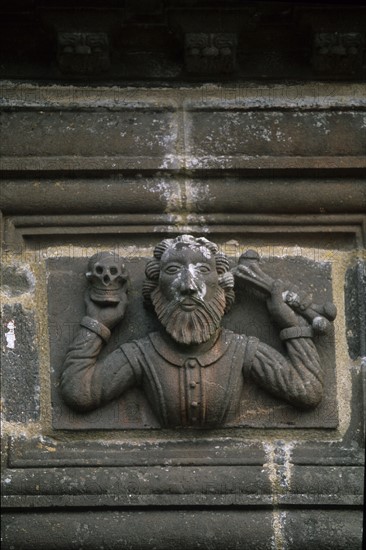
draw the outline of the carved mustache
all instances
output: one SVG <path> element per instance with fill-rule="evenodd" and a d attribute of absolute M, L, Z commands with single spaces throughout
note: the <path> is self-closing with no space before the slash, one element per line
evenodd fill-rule
<path fill-rule="evenodd" d="M 197 297 L 193 296 L 183 296 L 177 300 L 176 299 L 176 303 L 180 303 L 178 304 L 185 303 L 194 303 L 198 305 L 201 305 L 205 303 L 203 300 Z"/>

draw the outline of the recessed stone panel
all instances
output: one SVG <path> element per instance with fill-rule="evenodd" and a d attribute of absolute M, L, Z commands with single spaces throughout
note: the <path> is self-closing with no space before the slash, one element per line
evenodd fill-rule
<path fill-rule="evenodd" d="M 65 429 L 128 429 L 159 428 L 160 424 L 141 390 L 132 388 L 125 395 L 94 411 L 85 413 L 72 411 L 65 403 L 60 393 L 59 382 L 68 348 L 81 328 L 79 324 L 85 312 L 84 294 L 88 284 L 85 277 L 87 258 L 60 258 L 48 260 L 49 327 L 52 373 L 52 403 L 54 428 Z M 259 428 L 278 427 L 335 428 L 338 424 L 335 377 L 334 333 L 331 328 L 325 335 L 319 335 L 315 340 L 326 380 L 324 396 L 320 405 L 313 410 L 302 411 L 270 395 L 250 381 L 246 383 L 239 405 L 231 406 L 225 426 L 234 428 L 246 426 Z M 126 266 L 131 278 L 128 305 L 125 318 L 113 331 L 111 340 L 102 352 L 102 358 L 124 343 L 140 339 L 152 332 L 163 330 L 154 313 L 146 310 L 143 305 L 142 288 L 147 257 L 136 257 L 126 260 Z M 238 290 L 234 307 L 224 318 L 223 326 L 236 333 L 256 337 L 284 354 L 284 349 L 279 338 L 279 332 L 270 320 L 264 301 L 249 292 Z M 287 278 L 296 282 L 300 289 L 313 292 L 317 303 L 332 299 L 330 265 L 310 261 L 300 257 L 284 259 L 272 258 L 263 261 L 264 269 L 276 278 Z"/>

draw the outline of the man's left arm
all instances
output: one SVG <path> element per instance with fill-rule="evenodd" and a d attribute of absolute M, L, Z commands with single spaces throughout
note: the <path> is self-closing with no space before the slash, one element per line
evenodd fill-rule
<path fill-rule="evenodd" d="M 259 342 L 256 348 L 252 353 L 252 359 L 245 367 L 245 371 L 261 386 L 271 393 L 282 398 L 299 407 L 315 407 L 321 401 L 323 393 L 323 375 L 322 368 L 317 350 L 312 340 L 313 330 L 305 318 L 295 312 L 283 299 L 283 286 L 280 281 L 275 281 L 267 305 L 272 318 L 281 330 L 280 336 L 287 349 L 287 354 L 283 355 L 271 347 L 263 343 Z"/>
<path fill-rule="evenodd" d="M 283 355 L 270 346 L 259 341 L 251 364 L 244 366 L 256 383 L 271 393 L 288 401 L 293 405 L 308 408 L 317 406 L 323 397 L 323 373 L 318 354 L 314 344 L 310 338 L 302 336 L 286 339 L 287 356 Z"/>

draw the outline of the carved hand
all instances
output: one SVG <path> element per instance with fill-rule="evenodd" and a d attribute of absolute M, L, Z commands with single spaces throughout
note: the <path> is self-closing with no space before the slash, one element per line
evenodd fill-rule
<path fill-rule="evenodd" d="M 256 251 L 248 250 L 240 258 L 238 266 L 232 270 L 237 282 L 245 283 L 244 285 L 259 291 L 267 298 L 267 304 L 269 311 L 274 319 L 283 328 L 287 328 L 295 326 L 309 327 L 310 324 L 316 333 L 323 333 L 327 331 L 331 321 L 335 320 L 337 313 L 337 307 L 331 302 L 326 302 L 322 304 L 313 303 L 311 296 L 299 290 L 296 286 L 291 283 L 283 283 L 280 281 L 274 281 L 272 277 L 263 272 L 259 264 L 259 256 Z"/>
<path fill-rule="evenodd" d="M 111 330 L 121 321 L 124 316 L 128 300 L 127 297 L 126 291 L 123 287 L 120 292 L 120 300 L 117 304 L 109 305 L 101 305 L 93 301 L 90 297 L 89 290 L 86 291 L 84 296 L 86 307 L 86 315 L 98 321 Z"/>
<path fill-rule="evenodd" d="M 275 280 L 272 285 L 270 298 L 267 299 L 267 304 L 268 310 L 274 321 L 278 324 L 281 329 L 298 326 L 309 326 L 306 320 L 301 315 L 297 315 L 293 309 L 286 303 L 284 297 L 286 290 L 286 285 L 280 280 Z"/>

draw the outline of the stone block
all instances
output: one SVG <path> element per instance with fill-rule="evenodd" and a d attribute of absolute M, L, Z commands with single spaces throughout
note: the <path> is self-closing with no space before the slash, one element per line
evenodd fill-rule
<path fill-rule="evenodd" d="M 295 157 L 315 157 L 364 156 L 365 148 L 364 130 L 365 116 L 362 112 L 327 112 L 256 111 L 236 110 L 228 108 L 221 110 L 197 110 L 190 113 L 188 129 L 187 144 L 192 168 L 205 167 L 219 168 L 222 162 L 222 168 L 245 168 L 245 160 L 252 156 Z"/>
<path fill-rule="evenodd" d="M 124 110 L 115 106 L 112 102 L 107 109 L 85 110 L 81 111 L 72 109 L 56 111 L 51 110 L 8 112 L 3 115 L 3 132 L 7 137 L 2 146 L 2 156 L 18 156 L 20 150 L 25 157 L 56 157 L 60 156 L 83 157 L 139 157 L 158 158 L 175 153 L 177 131 L 175 117 L 171 110 L 166 108 L 155 108 L 147 103 L 132 110 Z"/>
<path fill-rule="evenodd" d="M 34 291 L 35 281 L 34 275 L 26 268 L 19 266 L 12 265 L 10 266 L 0 265 L 0 277 L 2 286 L 2 290 L 7 296 L 12 297 L 22 295 L 22 294 Z"/>
<path fill-rule="evenodd" d="M 3 305 L 3 317 L 2 322 L 5 329 L 2 344 L 2 393 L 4 405 L 4 419 L 11 422 L 27 423 L 37 421 L 40 415 L 40 404 L 39 397 L 40 393 L 39 364 L 37 341 L 36 326 L 33 312 L 25 310 L 21 304 L 8 305 Z"/>
<path fill-rule="evenodd" d="M 89 550 L 99 550 L 104 547 L 113 550 L 127 547 L 132 550 L 179 550 L 183 548 L 190 550 L 204 548 L 208 550 L 236 550 L 243 547 L 243 541 L 247 550 L 271 550 L 273 546 L 273 537 L 271 512 L 263 510 L 257 511 L 250 510 L 216 511 L 205 510 L 123 511 L 81 511 L 7 514 L 4 518 L 4 533 L 3 546 L 4 550 L 50 550 L 63 550 L 74 547 Z"/>
<path fill-rule="evenodd" d="M 346 325 L 346 333 L 349 353 L 352 359 L 359 357 L 363 346 L 362 341 L 364 340 L 366 332 L 365 303 L 366 275 L 366 262 L 359 261 L 357 264 L 347 270 L 345 284 L 345 303 Z"/>
<path fill-rule="evenodd" d="M 316 510 L 304 510 L 288 511 L 283 515 L 283 519 L 285 535 L 285 548 L 291 550 L 301 550 L 305 549 L 310 550 L 361 550 L 362 546 L 362 512 L 358 510 L 335 510 L 320 509 Z"/>

